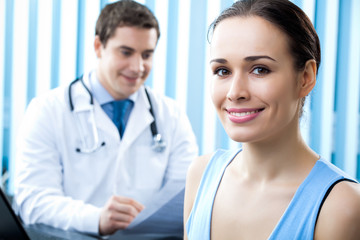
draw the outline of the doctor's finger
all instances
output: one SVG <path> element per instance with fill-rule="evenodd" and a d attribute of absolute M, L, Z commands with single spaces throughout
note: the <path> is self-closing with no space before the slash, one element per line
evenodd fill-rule
<path fill-rule="evenodd" d="M 123 225 L 127 227 L 127 225 L 128 225 L 133 221 L 135 217 L 126 213 L 121 212 L 111 213 L 111 220 L 115 223 L 119 225 Z"/>
<path fill-rule="evenodd" d="M 115 211 L 121 214 L 125 214 L 130 216 L 135 217 L 140 213 L 140 211 L 132 205 L 127 203 L 121 203 L 117 202 L 115 206 L 114 204 L 115 210 Z"/>
<path fill-rule="evenodd" d="M 99 228 L 99 233 L 102 235 L 106 235 L 113 234 L 116 230 L 120 229 L 124 229 L 128 227 L 128 226 L 134 218 L 134 217 L 131 216 L 126 214 L 119 213 L 115 211 L 112 211 L 107 208 L 104 208 L 102 212 L 100 217 Z"/>
<path fill-rule="evenodd" d="M 142 211 L 145 207 L 144 205 L 137 201 L 131 198 L 120 196 L 115 196 L 115 197 L 119 202 L 124 204 L 128 204 L 136 208 L 138 212 Z"/>

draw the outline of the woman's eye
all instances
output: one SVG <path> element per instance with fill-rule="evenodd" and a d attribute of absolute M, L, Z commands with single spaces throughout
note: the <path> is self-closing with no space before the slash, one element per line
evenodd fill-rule
<path fill-rule="evenodd" d="M 230 71 L 227 71 L 229 70 L 222 68 L 218 68 L 220 69 L 216 69 L 214 73 L 214 75 L 223 76 L 225 76 L 230 75 Z"/>
<path fill-rule="evenodd" d="M 252 74 L 253 73 L 256 75 L 265 75 L 271 72 L 270 71 L 270 70 L 266 68 L 262 67 L 256 67 L 252 70 Z"/>

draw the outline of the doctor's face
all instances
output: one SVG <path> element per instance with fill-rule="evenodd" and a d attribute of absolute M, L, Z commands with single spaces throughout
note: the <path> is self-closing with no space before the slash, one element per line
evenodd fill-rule
<path fill-rule="evenodd" d="M 259 17 L 234 17 L 221 21 L 214 31 L 211 47 L 210 67 L 212 71 L 212 99 L 220 119 L 228 135 L 234 140 L 240 142 L 253 142 L 269 141 L 293 132 L 297 128 L 300 99 L 299 78 L 301 74 L 294 68 L 294 60 L 289 50 L 288 38 L 283 32 L 271 23 Z"/>
<path fill-rule="evenodd" d="M 157 33 L 155 29 L 146 29 L 135 27 L 123 26 L 117 28 L 114 34 L 107 42 L 105 46 L 100 42 L 99 36 L 95 37 L 94 47 L 98 60 L 97 76 L 100 82 L 113 98 L 117 100 L 128 98 L 132 94 L 136 92 L 145 81 L 151 71 L 153 60 L 153 55 L 157 42 Z"/>

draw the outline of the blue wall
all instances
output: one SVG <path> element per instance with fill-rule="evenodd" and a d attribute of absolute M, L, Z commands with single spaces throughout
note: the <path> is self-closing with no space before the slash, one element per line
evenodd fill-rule
<path fill-rule="evenodd" d="M 11 193 L 15 165 L 14 156 L 16 144 L 16 133 L 27 105 L 33 97 L 59 85 L 68 83 L 73 79 L 94 66 L 96 62 L 92 47 L 95 22 L 100 10 L 108 1 L 104 0 L 0 0 L 0 127 L 1 131 L 0 150 L 2 157 L 0 168 L 1 172 L 6 172 L 2 180 L 7 182 Z M 351 175 L 360 179 L 359 129 L 360 97 L 360 22 L 360 1 L 356 0 L 339 1 L 315 0 L 298 0 L 293 1 L 308 14 L 317 30 L 322 43 L 322 62 L 319 73 L 317 86 L 308 100 L 301 126 L 304 137 L 311 147 Z M 219 147 L 230 148 L 240 146 L 228 138 L 215 114 L 209 95 L 208 71 L 208 44 L 206 38 L 207 29 L 214 17 L 223 9 L 231 4 L 233 0 L 139 0 L 154 11 L 159 20 L 162 33 L 155 56 L 154 68 L 147 83 L 157 91 L 176 99 L 187 112 L 194 128 L 202 154 L 210 152 Z"/>

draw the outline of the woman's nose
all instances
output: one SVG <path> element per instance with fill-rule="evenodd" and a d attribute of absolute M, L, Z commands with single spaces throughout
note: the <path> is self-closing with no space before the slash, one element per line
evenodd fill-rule
<path fill-rule="evenodd" d="M 247 76 L 238 74 L 236 75 L 234 75 L 229 90 L 227 94 L 227 98 L 231 101 L 248 100 L 250 97 L 248 82 Z"/>

